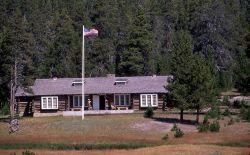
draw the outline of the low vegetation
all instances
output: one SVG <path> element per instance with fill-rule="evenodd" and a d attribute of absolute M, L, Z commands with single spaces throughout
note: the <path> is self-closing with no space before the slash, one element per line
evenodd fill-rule
<path fill-rule="evenodd" d="M 208 121 L 203 121 L 203 123 L 198 125 L 197 128 L 199 132 L 209 132 L 207 131 L 215 132 L 219 132 L 220 128 L 220 125 L 218 121 L 214 121 L 214 122 L 210 124 Z"/>
<path fill-rule="evenodd" d="M 229 108 L 226 108 L 224 112 L 222 114 L 225 116 L 230 116 L 231 114 L 229 110 Z"/>
<path fill-rule="evenodd" d="M 167 135 L 166 133 L 162 138 L 162 140 L 167 141 L 169 137 L 168 133 Z"/>
<path fill-rule="evenodd" d="M 229 97 L 230 96 L 224 96 L 222 101 L 222 105 L 226 106 L 230 106 Z"/>
<path fill-rule="evenodd" d="M 217 103 L 213 104 L 215 105 L 212 105 L 210 112 L 209 110 L 207 114 L 208 118 L 216 119 L 220 119 L 221 115 L 220 117 L 221 114 L 220 109 Z"/>
<path fill-rule="evenodd" d="M 181 137 L 185 134 L 184 133 L 177 125 L 178 124 L 174 124 L 171 130 L 172 131 L 174 132 L 174 137 L 177 138 Z"/>
<path fill-rule="evenodd" d="M 247 107 L 243 106 L 241 106 L 243 107 L 240 109 L 240 117 L 245 120 L 250 121 L 250 107 L 245 108 Z"/>
<path fill-rule="evenodd" d="M 183 137 L 184 133 L 180 128 L 177 128 L 174 135 L 177 139 L 178 138 Z"/>
<path fill-rule="evenodd" d="M 90 144 L 92 143 L 74 144 L 68 144 L 64 143 L 60 144 L 46 143 L 30 143 L 24 144 L 26 143 L 22 143 L 18 144 L 0 144 L 0 149 L 40 149 L 59 150 L 94 150 L 99 149 L 97 150 L 116 149 L 134 149 L 138 148 L 147 147 L 157 146 L 156 144 L 138 143 L 98 143 L 100 144 L 96 143 Z"/>
<path fill-rule="evenodd" d="M 207 132 L 209 129 L 209 124 L 205 123 L 207 124 L 201 124 L 197 126 L 198 131 L 201 132 Z"/>
<path fill-rule="evenodd" d="M 0 143 L 0 154 L 9 154 L 15 152 L 21 155 L 23 150 L 29 150 L 37 154 L 47 151 L 55 152 L 62 151 L 75 151 L 79 150 L 79 152 L 103 150 L 107 151 L 121 149 L 121 150 L 132 149 L 147 147 L 151 150 L 155 148 L 154 146 L 170 144 L 194 144 L 193 147 L 198 148 L 196 144 L 211 145 L 224 145 L 230 147 L 231 142 L 240 147 L 242 145 L 238 143 L 245 142 L 241 147 L 246 147 L 249 146 L 248 130 L 250 126 L 248 122 L 242 121 L 239 122 L 240 128 L 236 125 L 227 125 L 232 117 L 234 124 L 236 122 L 236 118 L 241 118 L 234 115 L 230 117 L 224 117 L 225 120 L 210 119 L 208 115 L 202 115 L 203 119 L 203 123 L 199 125 L 201 133 L 197 133 L 194 125 L 190 123 L 186 120 L 195 121 L 195 115 L 186 113 L 185 122 L 182 123 L 177 121 L 179 114 L 167 114 L 167 118 L 165 112 L 154 111 L 155 115 L 152 119 L 143 118 L 141 113 L 129 115 L 116 115 L 116 117 L 109 115 L 101 116 L 87 116 L 84 121 L 81 121 L 80 117 L 57 117 L 35 118 L 24 118 L 20 121 L 21 129 L 17 135 L 13 136 L 4 131 L 7 129 L 7 122 L 0 122 L 0 134 L 1 138 Z M 232 132 L 238 130 L 239 135 L 235 136 Z M 205 133 L 207 132 L 218 132 L 217 134 Z M 48 136 L 48 131 L 54 136 Z M 156 130 L 156 128 L 162 128 L 162 130 Z M 150 126 L 158 126 L 153 128 L 149 127 Z M 147 124 L 151 124 L 149 126 L 143 126 Z M 226 126 L 221 128 L 224 123 Z M 152 130 L 157 131 L 152 133 Z M 41 150 L 39 152 L 35 150 Z M 174 124 L 175 122 L 179 124 Z"/>
<path fill-rule="evenodd" d="M 220 125 L 218 121 L 214 121 L 214 122 L 210 124 L 209 129 L 211 132 L 219 132 L 220 128 Z"/>
<path fill-rule="evenodd" d="M 9 105 L 5 103 L 5 105 L 4 103 L 2 108 L 0 108 L 0 115 L 4 115 L 2 116 L 6 115 L 9 115 L 10 113 L 10 109 Z"/>
<path fill-rule="evenodd" d="M 22 152 L 22 155 L 37 155 L 33 152 L 28 150 L 26 150 Z"/>
<path fill-rule="evenodd" d="M 233 118 L 230 118 L 229 122 L 228 120 L 228 125 L 233 125 L 235 121 L 234 120 Z"/>
<path fill-rule="evenodd" d="M 172 131 L 176 131 L 178 128 L 176 123 L 175 122 L 171 130 Z"/>
<path fill-rule="evenodd" d="M 144 117 L 148 118 L 152 118 L 154 114 L 154 109 L 151 107 L 149 107 L 149 109 L 148 107 L 144 113 Z"/>

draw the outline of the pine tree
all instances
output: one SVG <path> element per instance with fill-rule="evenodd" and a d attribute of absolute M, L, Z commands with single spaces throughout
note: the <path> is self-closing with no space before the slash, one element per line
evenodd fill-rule
<path fill-rule="evenodd" d="M 129 38 L 128 43 L 125 47 L 124 51 L 122 51 L 122 55 L 120 56 L 121 62 L 119 66 L 118 65 L 119 70 L 123 71 L 122 75 L 148 75 L 152 74 L 153 70 L 152 66 L 150 65 L 152 64 L 151 60 L 153 44 L 152 43 L 152 39 L 151 26 L 148 22 L 148 20 L 144 10 L 138 6 L 136 15 L 133 20 L 133 22 L 131 26 L 131 32 Z"/>
<path fill-rule="evenodd" d="M 192 39 L 188 32 L 184 31 L 180 31 L 176 32 L 174 37 L 173 44 L 173 49 L 171 53 L 171 75 L 173 75 L 173 82 L 169 84 L 167 88 L 169 91 L 168 97 L 179 110 L 180 108 L 180 120 L 183 121 L 183 111 L 188 108 L 190 107 L 190 99 L 189 101 L 190 94 L 189 89 L 190 91 L 189 79 L 190 81 L 190 73 L 192 72 L 193 66 Z"/>
<path fill-rule="evenodd" d="M 192 42 L 192 38 L 187 32 L 183 31 L 178 31 L 175 36 L 173 44 L 173 50 L 171 54 L 171 73 L 173 76 L 173 82 L 169 84 L 168 88 L 170 92 L 168 97 L 174 104 L 177 108 L 181 110 L 180 116 L 180 120 L 183 121 L 183 110 L 190 108 L 195 108 L 197 111 L 197 117 L 196 121 L 199 122 L 199 115 L 200 111 L 203 106 L 208 104 L 208 102 L 212 99 L 214 79 L 213 80 L 212 73 L 210 67 L 203 58 L 199 55 L 193 53 Z"/>

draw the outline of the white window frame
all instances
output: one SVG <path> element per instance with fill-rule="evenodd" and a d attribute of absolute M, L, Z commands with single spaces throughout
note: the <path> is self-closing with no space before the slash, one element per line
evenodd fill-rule
<path fill-rule="evenodd" d="M 114 105 L 118 106 L 131 106 L 131 99 L 130 94 L 119 94 L 114 94 Z M 124 101 L 124 105 L 121 105 L 121 101 L 120 103 L 121 99 L 121 96 L 124 96 Z M 126 96 L 128 95 L 129 97 L 129 102 L 128 103 L 130 104 L 127 105 L 126 103 L 125 105 L 126 101 Z M 116 102 L 115 97 L 118 96 L 119 96 L 119 103 L 118 101 L 119 104 L 116 103 L 115 100 Z"/>
<path fill-rule="evenodd" d="M 154 107 L 158 107 L 158 94 L 140 94 L 140 106 L 143 107 L 150 107 L 148 106 Z M 146 105 L 143 105 L 142 103 L 142 99 L 144 95 L 146 100 Z M 156 102 L 157 103 L 153 104 L 153 96 L 156 95 Z M 150 96 L 151 105 L 148 104 L 148 96 Z"/>
<path fill-rule="evenodd" d="M 41 98 L 41 109 L 58 109 L 58 96 L 44 96 L 42 97 Z M 51 98 L 52 102 L 52 108 L 48 108 L 48 99 Z M 53 104 L 54 100 L 52 99 L 56 98 L 56 103 L 57 101 L 56 108 L 53 107 Z M 46 103 L 47 107 L 44 107 L 43 105 L 43 101 L 46 99 L 47 102 Z"/>

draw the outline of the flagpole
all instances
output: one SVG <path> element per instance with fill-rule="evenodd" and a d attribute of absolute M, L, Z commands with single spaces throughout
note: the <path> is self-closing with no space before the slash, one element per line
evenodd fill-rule
<path fill-rule="evenodd" d="M 84 26 L 83 24 L 83 30 L 82 28 L 83 32 L 82 36 L 83 34 L 82 39 L 82 120 L 84 120 L 84 112 L 85 102 L 84 87 L 84 83 L 85 85 L 84 80 L 84 75 L 85 75 L 84 71 L 85 73 L 84 68 L 85 68 L 84 65 L 85 56 L 84 55 Z"/>

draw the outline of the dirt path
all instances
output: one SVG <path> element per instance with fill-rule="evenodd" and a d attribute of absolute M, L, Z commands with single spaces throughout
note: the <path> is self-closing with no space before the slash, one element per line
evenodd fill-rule
<path fill-rule="evenodd" d="M 58 155 L 56 154 L 65 155 L 71 155 L 76 154 L 76 155 L 80 154 L 89 155 L 117 155 L 115 154 L 124 155 L 141 155 L 139 154 L 148 155 L 167 155 L 165 154 L 172 155 L 190 154 L 201 155 L 212 155 L 216 154 L 225 155 L 235 155 L 239 154 L 244 155 L 249 155 L 250 153 L 250 148 L 238 147 L 226 147 L 222 146 L 206 145 L 192 145 L 185 144 L 181 145 L 168 145 L 156 147 L 148 148 L 144 148 L 132 150 L 104 150 L 84 151 L 77 151 L 73 150 L 61 151 L 41 150 L 30 150 L 33 152 L 40 155 L 42 154 L 49 155 Z M 22 153 L 23 150 L 0 150 L 0 154 L 10 154 L 15 152 L 17 155 Z"/>

